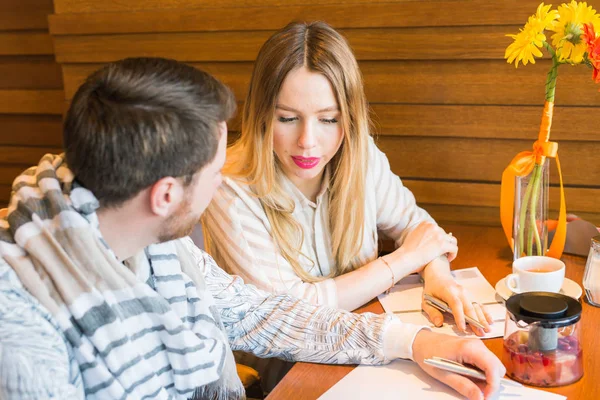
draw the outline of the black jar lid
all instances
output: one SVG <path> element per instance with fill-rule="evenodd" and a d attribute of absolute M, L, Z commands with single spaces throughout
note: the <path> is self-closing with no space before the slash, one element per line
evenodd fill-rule
<path fill-rule="evenodd" d="M 506 302 L 506 308 L 516 321 L 522 321 L 528 324 L 539 322 L 542 327 L 549 328 L 561 327 L 571 325 L 579 321 L 581 317 L 582 307 L 578 300 L 571 297 L 559 293 L 543 292 L 527 292 L 511 296 Z"/>

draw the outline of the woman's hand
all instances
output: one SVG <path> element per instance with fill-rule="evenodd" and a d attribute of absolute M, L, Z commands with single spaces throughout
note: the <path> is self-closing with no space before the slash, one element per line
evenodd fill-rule
<path fill-rule="evenodd" d="M 491 398 L 500 386 L 500 380 L 507 371 L 500 361 L 480 340 L 460 338 L 436 333 L 422 329 L 416 336 L 413 345 L 413 358 L 426 373 L 451 387 L 462 395 L 471 400 L 478 400 Z M 483 385 L 483 390 L 469 378 L 429 366 L 422 361 L 427 358 L 431 358 L 435 356 L 473 365 L 482 370 L 486 376 L 486 381 Z"/>
<path fill-rule="evenodd" d="M 397 263 L 404 267 L 400 276 L 405 276 L 412 273 L 419 272 L 428 264 L 433 260 L 442 256 L 446 256 L 450 262 L 455 258 L 458 252 L 457 239 L 450 234 L 447 234 L 441 227 L 429 222 L 422 222 L 418 226 L 408 233 L 402 245 L 387 257 L 398 260 Z"/>
<path fill-rule="evenodd" d="M 476 335 L 483 336 L 485 332 L 489 332 L 491 329 L 489 325 L 494 321 L 491 316 L 481 304 L 473 302 L 469 293 L 459 284 L 454 279 L 449 273 L 439 273 L 437 274 L 429 274 L 425 280 L 424 292 L 441 300 L 448 304 L 452 311 L 457 327 L 464 332 L 466 331 L 466 325 L 465 314 L 480 322 L 484 327 L 484 331 L 474 325 L 470 327 Z M 439 310 L 427 304 L 423 301 L 421 306 L 435 326 L 441 326 L 443 322 L 443 315 Z"/>

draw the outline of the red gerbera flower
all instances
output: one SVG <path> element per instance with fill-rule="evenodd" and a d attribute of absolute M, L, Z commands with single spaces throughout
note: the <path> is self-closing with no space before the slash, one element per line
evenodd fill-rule
<path fill-rule="evenodd" d="M 593 79 L 596 83 L 600 83 L 600 36 L 597 37 L 592 23 L 588 23 L 583 25 L 584 31 L 583 38 L 587 44 L 587 48 L 588 58 L 592 65 L 593 69 Z"/>

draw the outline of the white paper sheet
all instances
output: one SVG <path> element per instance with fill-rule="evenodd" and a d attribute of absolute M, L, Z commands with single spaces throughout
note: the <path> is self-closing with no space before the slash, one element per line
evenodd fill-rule
<path fill-rule="evenodd" d="M 452 389 L 431 377 L 421 370 L 416 363 L 404 360 L 399 360 L 385 366 L 360 366 L 356 368 L 322 396 L 318 400 L 340 400 L 376 399 L 380 400 L 417 399 L 437 400 L 462 399 L 460 395 Z M 495 395 L 494 400 L 518 400 L 522 399 L 541 400 L 556 400 L 565 399 L 565 397 L 552 393 L 525 387 L 501 386 L 500 391 Z"/>
<path fill-rule="evenodd" d="M 423 286 L 418 275 L 410 275 L 397 283 L 388 294 L 381 294 L 378 298 L 385 311 L 393 314 L 403 322 L 429 326 L 435 332 L 457 336 L 476 337 L 469 329 L 467 333 L 462 333 L 457 329 L 452 316 L 445 314 L 444 324 L 440 327 L 435 327 L 428 319 L 421 310 L 421 301 L 423 290 Z M 470 293 L 473 300 L 485 305 L 495 322 L 491 326 L 492 330 L 482 338 L 502 337 L 504 333 L 504 322 L 506 314 L 505 308 L 495 290 L 476 267 L 453 271 L 456 280 Z"/>

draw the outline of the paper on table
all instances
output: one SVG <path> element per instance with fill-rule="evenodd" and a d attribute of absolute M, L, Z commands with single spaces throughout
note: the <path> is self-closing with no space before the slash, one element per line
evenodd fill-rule
<path fill-rule="evenodd" d="M 477 336 L 469 330 L 465 333 L 459 331 L 452 316 L 444 313 L 444 324 L 440 327 L 435 327 L 424 314 L 423 312 L 412 312 L 399 314 L 395 314 L 402 322 L 420 325 L 424 325 L 430 327 L 433 331 L 450 335 L 464 337 L 478 337 L 483 339 L 499 337 L 503 337 L 504 333 L 506 312 L 504 305 L 500 304 L 495 304 L 493 305 L 487 305 L 486 308 L 495 322 L 491 326 L 490 324 L 491 331 L 482 336 Z"/>
<path fill-rule="evenodd" d="M 435 327 L 421 311 L 421 302 L 423 291 L 423 286 L 418 275 L 410 275 L 397 283 L 388 295 L 384 294 L 377 296 L 385 311 L 389 313 L 400 312 L 394 314 L 403 322 L 429 326 L 433 331 L 458 336 L 476 336 L 469 330 L 466 334 L 457 330 L 452 316 L 445 314 L 444 324 L 440 327 Z M 453 271 L 454 278 L 470 293 L 473 300 L 485 305 L 495 322 L 491 326 L 492 330 L 482 338 L 491 338 L 503 336 L 504 332 L 504 323 L 506 312 L 504 305 L 497 299 L 495 290 L 483 276 L 477 267 Z"/>
<path fill-rule="evenodd" d="M 318 400 L 332 400 L 343 399 L 347 400 L 360 399 L 412 399 L 424 398 L 432 400 L 463 399 L 457 392 L 426 374 L 415 362 L 404 360 L 399 360 L 385 366 L 360 366 L 356 368 L 323 395 Z M 500 391 L 492 398 L 495 400 L 514 399 L 557 400 L 564 399 L 566 397 L 551 393 L 526 387 L 501 386 Z"/>

